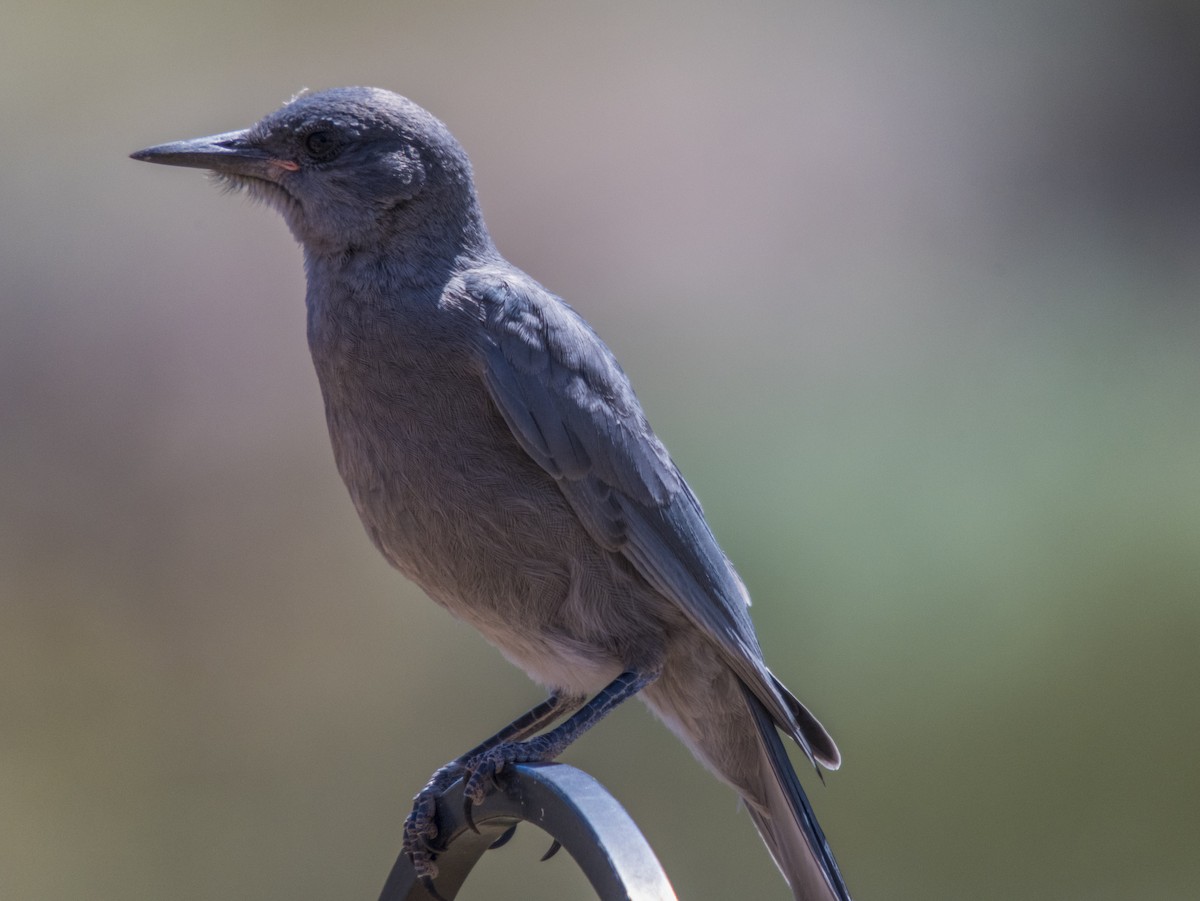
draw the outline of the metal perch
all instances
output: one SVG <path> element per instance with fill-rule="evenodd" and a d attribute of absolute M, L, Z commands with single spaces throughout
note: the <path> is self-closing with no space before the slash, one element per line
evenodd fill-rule
<path fill-rule="evenodd" d="M 449 901 L 454 898 L 478 861 L 490 847 L 504 843 L 519 822 L 528 822 L 543 830 L 575 860 L 602 901 L 676 901 L 675 894 L 657 858 L 631 818 L 601 784 L 582 771 L 563 764 L 517 765 L 498 780 L 498 787 L 471 811 L 478 833 L 471 829 L 465 817 L 461 781 L 457 782 L 439 799 L 436 822 L 439 838 L 447 847 L 437 857 L 438 874 L 434 882 L 437 893 Z M 400 853 L 380 896 L 380 901 L 429 901 L 430 897 L 416 875 L 407 854 Z"/>

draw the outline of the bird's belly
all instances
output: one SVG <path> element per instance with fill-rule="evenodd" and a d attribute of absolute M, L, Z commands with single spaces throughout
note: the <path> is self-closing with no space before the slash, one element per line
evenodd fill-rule
<path fill-rule="evenodd" d="M 390 562 L 455 617 L 474 627 L 511 662 L 545 687 L 574 694 L 593 694 L 623 671 L 622 651 L 610 639 L 612 631 L 593 630 L 574 613 L 580 607 L 579 559 L 601 555 L 565 503 L 556 487 L 538 470 L 538 480 L 514 492 L 510 478 L 502 478 L 503 487 L 484 475 L 460 484 L 445 476 L 436 500 L 424 492 L 404 488 L 390 494 L 389 511 L 400 509 L 402 497 L 405 516 L 378 516 L 375 509 L 360 510 L 369 532 Z M 602 575 L 590 588 L 599 591 L 608 579 Z"/>
<path fill-rule="evenodd" d="M 377 430 L 359 430 L 340 423 L 334 446 L 339 468 L 363 524 L 381 552 L 398 569 L 452 605 L 455 595 L 485 595 L 510 590 L 513 577 L 519 573 L 525 582 L 539 583 L 544 594 L 562 593 L 558 581 L 567 553 L 568 533 L 579 528 L 552 479 L 524 456 L 498 442 L 482 442 L 479 435 L 440 429 L 393 430 L 383 438 Z"/>
<path fill-rule="evenodd" d="M 616 678 L 626 667 L 617 659 L 594 648 L 584 649 L 574 642 L 555 641 L 553 636 L 540 630 L 526 631 L 509 628 L 506 624 L 484 623 L 468 618 L 490 643 L 499 649 L 505 658 L 522 670 L 534 681 L 552 690 L 571 695 L 594 695 Z"/>
<path fill-rule="evenodd" d="M 521 449 L 480 388 L 480 397 L 459 396 L 418 405 L 414 397 L 394 401 L 382 412 L 346 405 L 327 410 L 337 463 L 366 531 L 387 560 L 457 618 L 475 627 L 510 660 L 542 685 L 574 693 L 593 693 L 623 670 L 625 656 L 610 637 L 628 630 L 581 618 L 577 612 L 589 605 L 580 593 L 607 598 L 629 595 L 628 575 L 613 570 L 607 555 L 587 534 L 551 477 Z"/>

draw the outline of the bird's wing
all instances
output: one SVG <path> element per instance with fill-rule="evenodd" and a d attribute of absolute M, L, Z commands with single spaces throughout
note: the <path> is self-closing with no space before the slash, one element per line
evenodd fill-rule
<path fill-rule="evenodd" d="M 466 288 L 482 308 L 485 325 L 485 378 L 492 397 L 521 446 L 557 483 L 588 532 L 604 547 L 624 554 L 651 585 L 676 604 L 717 644 L 730 665 L 768 709 L 773 717 L 812 757 L 809 738 L 765 666 L 747 610 L 749 595 L 708 527 L 699 504 L 650 427 L 626 376 L 610 351 L 578 313 L 515 270 L 475 270 L 466 277 Z"/>

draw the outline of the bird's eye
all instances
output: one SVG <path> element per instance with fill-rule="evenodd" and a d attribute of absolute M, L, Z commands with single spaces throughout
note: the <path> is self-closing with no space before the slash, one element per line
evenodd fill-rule
<path fill-rule="evenodd" d="M 333 156 L 339 147 L 339 143 L 333 132 L 326 130 L 316 130 L 306 135 L 304 139 L 304 147 L 311 156 L 317 159 L 325 159 Z"/>

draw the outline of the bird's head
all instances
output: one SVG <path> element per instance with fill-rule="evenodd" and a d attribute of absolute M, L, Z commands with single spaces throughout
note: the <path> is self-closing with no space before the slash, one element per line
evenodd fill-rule
<path fill-rule="evenodd" d="M 301 95 L 244 130 L 155 146 L 132 154 L 133 159 L 210 170 L 225 184 L 277 208 L 307 252 L 319 255 L 359 250 L 402 250 L 409 238 L 461 244 L 468 251 L 472 242 L 487 242 L 475 197 L 470 165 L 465 152 L 441 122 L 412 101 L 383 89 L 354 87 Z"/>

